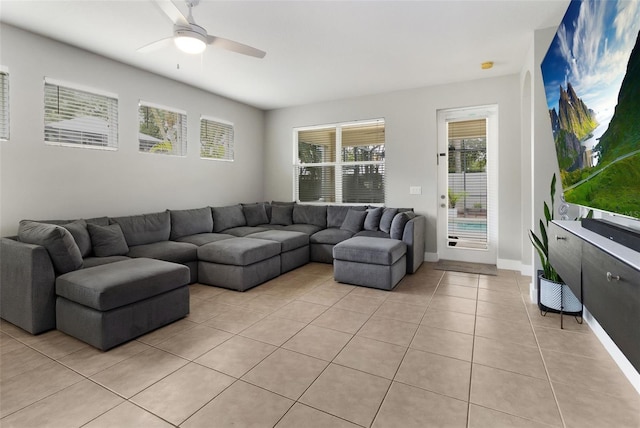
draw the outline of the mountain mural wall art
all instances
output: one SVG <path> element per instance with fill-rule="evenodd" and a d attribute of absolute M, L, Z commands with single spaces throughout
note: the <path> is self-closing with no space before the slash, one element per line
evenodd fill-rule
<path fill-rule="evenodd" d="M 541 66 L 555 146 L 566 201 L 572 203 L 640 219 L 640 1 L 572 0 Z"/>

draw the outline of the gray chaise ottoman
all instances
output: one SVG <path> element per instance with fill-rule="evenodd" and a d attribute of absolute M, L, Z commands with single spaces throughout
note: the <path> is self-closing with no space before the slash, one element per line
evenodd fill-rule
<path fill-rule="evenodd" d="M 145 258 L 137 258 L 74 271 L 60 276 L 56 280 L 56 328 L 101 350 L 106 350 L 186 316 L 189 312 L 189 293 L 188 286 L 190 278 L 189 268 L 180 264 Z"/>
<path fill-rule="evenodd" d="M 335 245 L 333 250 L 334 264 L 334 279 L 339 282 L 387 290 L 393 289 L 406 273 L 406 245 L 403 241 L 385 238 L 363 237 L 353 237 Z"/>
<path fill-rule="evenodd" d="M 239 291 L 244 291 L 268 280 L 277 277 L 280 273 L 280 255 L 281 243 L 273 241 L 240 237 L 228 239 L 207 244 L 198 248 L 198 261 L 199 283 L 233 289 Z"/>
<path fill-rule="evenodd" d="M 278 230 L 270 230 L 249 235 L 250 239 L 260 239 L 278 242 L 281 244 L 281 265 L 280 272 L 281 274 L 297 268 L 308 263 L 310 258 L 309 247 L 309 235 L 301 232 Z"/>

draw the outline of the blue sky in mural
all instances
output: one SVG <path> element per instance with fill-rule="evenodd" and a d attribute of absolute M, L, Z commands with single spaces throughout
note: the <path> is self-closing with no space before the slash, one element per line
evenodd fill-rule
<path fill-rule="evenodd" d="M 542 70 L 548 107 L 558 109 L 559 87 L 566 88 L 569 81 L 586 106 L 595 111 L 598 122 L 602 125 L 608 124 L 614 112 L 620 87 L 626 71 L 627 63 L 640 29 L 640 1 L 602 0 L 572 0 L 555 36 L 547 54 L 542 63 Z"/>

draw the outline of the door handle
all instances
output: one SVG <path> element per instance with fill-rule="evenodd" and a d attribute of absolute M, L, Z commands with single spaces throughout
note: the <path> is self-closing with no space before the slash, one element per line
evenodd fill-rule
<path fill-rule="evenodd" d="M 611 272 L 607 272 L 606 275 L 607 281 L 610 282 L 613 280 L 618 281 L 620 281 L 621 277 L 618 275 L 613 275 Z"/>

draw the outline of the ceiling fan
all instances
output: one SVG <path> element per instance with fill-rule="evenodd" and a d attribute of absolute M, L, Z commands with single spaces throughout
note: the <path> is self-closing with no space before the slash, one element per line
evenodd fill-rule
<path fill-rule="evenodd" d="M 266 54 L 266 52 L 238 42 L 207 34 L 206 29 L 196 24 L 192 14 L 192 9 L 199 4 L 200 0 L 187 0 L 185 1 L 189 9 L 188 17 L 184 16 L 171 0 L 155 0 L 154 2 L 171 21 L 173 24 L 173 36 L 155 41 L 138 49 L 139 52 L 150 52 L 165 47 L 173 41 L 178 48 L 184 52 L 192 54 L 198 54 L 204 51 L 208 45 L 210 45 L 238 53 L 258 58 L 263 58 Z"/>

